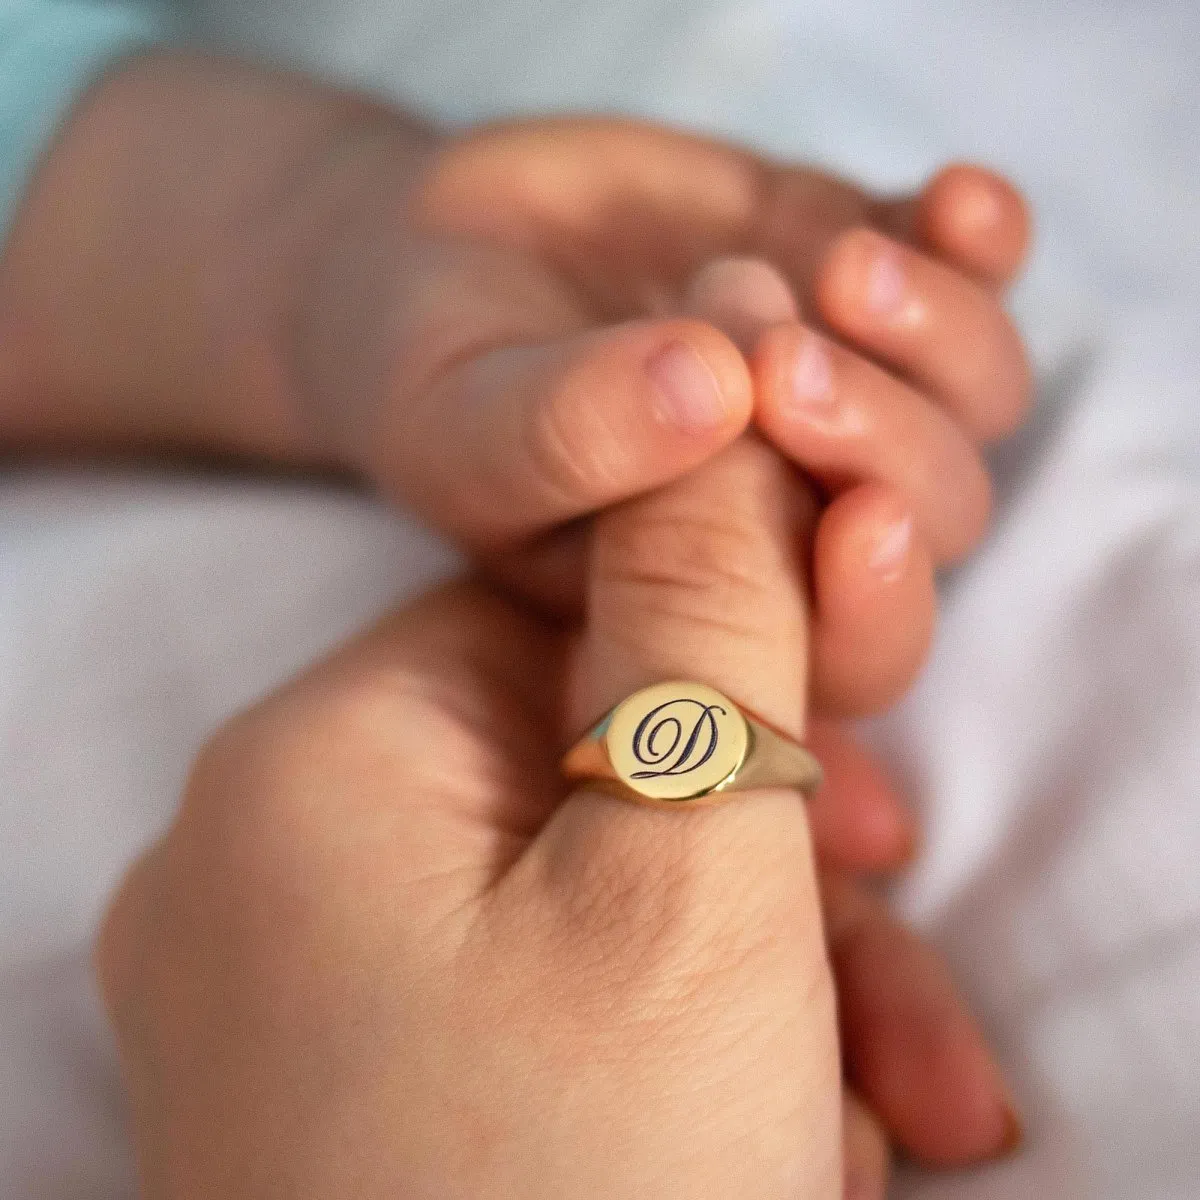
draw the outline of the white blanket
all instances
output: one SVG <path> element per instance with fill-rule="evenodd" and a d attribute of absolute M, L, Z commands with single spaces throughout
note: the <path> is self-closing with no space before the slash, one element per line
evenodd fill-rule
<path fill-rule="evenodd" d="M 985 551 L 947 583 L 945 620 L 932 664 L 911 699 L 871 731 L 922 805 L 928 844 L 897 900 L 945 949 L 996 1039 L 1029 1116 L 1029 1148 L 1011 1164 L 951 1179 L 904 1172 L 896 1196 L 977 1200 L 1196 1200 L 1200 1195 L 1200 795 L 1200 234 L 1200 10 L 1188 0 L 879 4 L 863 0 L 614 0 L 603 5 L 564 0 L 352 0 L 210 0 L 204 16 L 227 36 L 366 82 L 460 120 L 530 108 L 601 107 L 664 116 L 751 139 L 780 153 L 819 158 L 878 184 L 909 184 L 950 154 L 986 159 L 1012 171 L 1035 198 L 1041 233 L 1038 257 L 1017 306 L 1037 352 L 1042 404 L 1030 430 L 996 456 L 1003 504 Z M 212 726 L 394 599 L 451 568 L 451 556 L 427 536 L 360 499 L 315 488 L 211 478 L 11 473 L 0 484 L 0 1196 L 43 1199 L 129 1196 L 133 1185 L 113 1056 L 87 975 L 88 943 L 105 895 L 130 857 L 168 819 L 191 753 Z"/>

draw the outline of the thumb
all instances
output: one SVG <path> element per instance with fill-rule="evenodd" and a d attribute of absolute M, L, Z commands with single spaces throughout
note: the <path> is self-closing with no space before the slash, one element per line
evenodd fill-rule
<path fill-rule="evenodd" d="M 389 494 L 414 506 L 438 526 L 480 550 L 501 547 L 661 484 L 696 467 L 739 435 L 750 418 L 752 385 L 746 363 L 730 340 L 705 322 L 678 317 L 599 326 L 550 270 L 520 252 L 463 241 L 423 241 L 349 257 L 342 270 L 365 265 L 376 279 L 382 260 L 393 274 L 388 289 L 351 287 L 346 280 L 326 290 L 307 342 L 304 376 L 316 418 L 322 420 L 349 458 Z M 374 297 L 346 317 L 345 295 Z"/>

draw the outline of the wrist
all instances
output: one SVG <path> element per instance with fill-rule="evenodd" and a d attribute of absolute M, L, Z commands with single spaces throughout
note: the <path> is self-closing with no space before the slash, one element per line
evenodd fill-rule
<path fill-rule="evenodd" d="M 179 53 L 157 53 L 131 60 L 95 86 L 66 126 L 35 177 L 0 263 L 0 443 L 181 449 L 338 466 L 338 459 L 297 402 L 296 339 L 327 241 L 377 173 L 389 172 L 401 185 L 429 150 L 431 132 L 366 98 L 244 63 Z"/>

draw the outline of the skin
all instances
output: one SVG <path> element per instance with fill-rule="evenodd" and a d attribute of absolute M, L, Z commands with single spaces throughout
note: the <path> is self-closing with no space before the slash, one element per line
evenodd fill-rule
<path fill-rule="evenodd" d="M 819 878 L 805 805 L 787 790 L 750 792 L 718 808 L 664 813 L 584 790 L 564 798 L 556 760 L 587 712 L 662 674 L 687 674 L 698 652 L 732 694 L 764 681 L 750 652 L 713 661 L 730 634 L 707 620 L 674 629 L 688 636 L 635 648 L 615 639 L 647 598 L 601 568 L 593 579 L 589 622 L 570 634 L 476 584 L 454 585 L 408 607 L 225 728 L 200 757 L 173 828 L 130 874 L 104 924 L 96 960 L 129 1085 L 144 1193 L 149 1197 L 499 1196 L 864 1197 L 884 1194 L 888 1143 L 865 1101 L 839 1088 L 838 971 L 865 982 L 867 940 L 878 985 L 856 1031 L 887 1063 L 892 1084 L 946 1088 L 935 1105 L 963 1106 L 1003 1138 L 1008 1118 L 993 1067 L 950 992 L 920 995 L 921 954 L 868 895 L 835 874 Z M 707 468 L 727 481 L 755 477 L 725 518 L 746 542 L 750 563 L 775 571 L 793 552 L 785 474 L 766 448 L 746 440 Z M 777 645 L 764 716 L 787 727 L 803 721 L 804 595 L 797 574 L 762 629 Z M 649 504 L 687 524 L 708 519 L 709 486 L 696 476 L 604 514 L 597 529 L 597 557 L 616 565 L 637 541 Z M 913 1045 L 911 1022 L 928 1035 Z"/>
<path fill-rule="evenodd" d="M 648 1195 L 816 1198 L 841 1196 L 839 1071 L 832 981 L 822 939 L 816 878 L 803 807 L 793 793 L 764 791 L 708 813 L 655 813 L 591 792 L 562 799 L 555 758 L 562 740 L 556 692 L 575 688 L 569 640 L 477 587 L 458 587 L 407 609 L 227 729 L 200 759 L 176 826 L 129 879 L 103 931 L 98 961 L 131 1092 L 144 1192 L 149 1197 L 563 1197 Z"/>
<path fill-rule="evenodd" d="M 829 521 L 813 576 L 819 595 L 814 680 L 823 708 L 862 712 L 888 700 L 921 659 L 911 629 L 930 623 L 931 610 L 896 609 L 847 571 L 826 580 L 822 566 L 844 564 L 908 509 L 934 563 L 961 555 L 983 532 L 989 490 L 978 444 L 1018 423 L 1029 399 L 1028 367 L 996 290 L 1020 265 L 1029 231 L 1024 205 L 1008 183 L 977 167 L 948 167 L 917 196 L 884 202 L 819 172 L 769 162 L 732 146 L 624 121 L 581 119 L 497 125 L 445 140 L 396 112 L 304 80 L 226 61 L 163 55 L 136 61 L 95 88 L 41 169 L 0 264 L 0 444 L 15 449 L 181 449 L 348 470 L 417 510 L 551 607 L 568 608 L 582 596 L 587 537 L 563 525 L 687 473 L 737 438 L 751 421 L 835 499 L 864 479 L 885 485 L 895 504 Z M 802 321 L 783 321 L 753 368 L 732 338 L 682 312 L 684 290 L 701 269 L 733 253 L 769 262 L 786 278 Z M 720 393 L 720 415 L 703 424 L 671 419 L 650 365 L 680 346 L 696 353 Z M 851 415 L 838 426 L 788 402 L 798 346 L 815 338 L 831 353 L 834 400 Z M 899 314 L 868 316 L 869 248 L 888 252 L 910 285 Z M 823 634 L 868 607 L 885 679 Z"/>
<path fill-rule="evenodd" d="M 904 688 L 925 654 L 933 615 L 932 566 L 965 553 L 984 527 L 989 494 L 978 446 L 1016 425 L 1028 400 L 1028 370 L 997 293 L 1024 256 L 1028 219 L 1012 187 L 980 168 L 949 167 L 915 197 L 885 202 L 816 172 L 766 162 L 730 146 L 618 120 L 542 121 L 488 128 L 448 139 L 369 101 L 228 61 L 156 55 L 129 65 L 96 88 L 43 166 L 0 263 L 0 443 L 14 450 L 188 451 L 350 471 L 462 540 L 494 578 L 558 621 L 576 622 L 598 578 L 642 574 L 625 637 L 674 637 L 715 613 L 714 543 L 735 544 L 705 517 L 667 575 L 648 580 L 643 561 L 673 547 L 653 506 L 600 545 L 626 545 L 626 563 L 596 548 L 591 514 L 695 475 L 710 515 L 727 496 L 771 485 L 795 520 L 756 589 L 776 607 L 808 570 L 805 644 L 782 677 L 755 629 L 728 630 L 691 669 L 711 679 L 719 657 L 761 663 L 754 703 L 791 695 L 791 728 L 812 703 L 811 735 L 830 768 L 830 789 L 811 809 L 814 834 L 828 868 L 890 868 L 912 849 L 912 824 L 872 765 L 829 717 L 877 709 Z M 922 979 L 922 1007 L 957 1036 L 908 1053 L 918 1085 L 897 1096 L 871 1080 L 897 1065 L 872 1049 L 903 1043 L 901 1025 L 865 965 L 867 1003 L 842 1004 L 848 1063 L 895 1139 L 931 1162 L 969 1162 L 1012 1143 L 998 1076 L 939 965 L 881 916 L 867 924 L 881 939 L 850 938 L 833 912 L 834 963 L 857 968 L 864 945 Z M 681 350 L 696 354 L 719 400 L 715 418 L 681 421 L 656 369 Z M 851 1100 L 847 1144 L 881 1148 L 866 1108 Z M 793 382 L 803 361 L 808 381 L 826 379 L 821 404 L 797 407 Z M 754 453 L 723 490 L 712 486 L 725 456 Z M 875 913 L 856 884 L 846 911 Z M 751 422 L 772 453 L 742 436 Z M 954 1104 L 958 1084 L 982 1103 Z M 801 465 L 819 492 L 782 466 Z"/>

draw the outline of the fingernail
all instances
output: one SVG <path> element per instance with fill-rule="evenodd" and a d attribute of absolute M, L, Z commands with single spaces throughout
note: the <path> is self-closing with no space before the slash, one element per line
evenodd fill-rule
<path fill-rule="evenodd" d="M 797 353 L 792 372 L 792 398 L 797 407 L 804 408 L 815 405 L 823 407 L 829 405 L 833 398 L 832 368 L 828 352 L 816 337 L 809 336 L 805 338 Z"/>
<path fill-rule="evenodd" d="M 827 436 L 848 437 L 861 436 L 868 431 L 867 417 L 861 406 L 841 396 L 835 386 L 831 354 L 819 337 L 807 333 L 797 350 L 791 371 L 790 387 L 780 400 L 782 414 L 801 422 Z"/>
<path fill-rule="evenodd" d="M 900 577 L 907 560 L 912 541 L 913 525 L 911 517 L 906 516 L 884 526 L 876 535 L 867 559 L 869 567 L 880 575 L 883 580 L 890 582 Z"/>
<path fill-rule="evenodd" d="M 715 428 L 723 424 L 728 416 L 728 409 L 716 377 L 704 359 L 690 346 L 682 342 L 672 342 L 657 352 L 647 363 L 647 373 L 655 385 L 655 411 L 662 420 L 686 431 L 700 431 Z"/>
<path fill-rule="evenodd" d="M 868 308 L 875 314 L 885 316 L 897 313 L 904 304 L 907 289 L 905 277 L 898 255 L 890 249 L 883 249 L 876 253 L 868 269 L 866 296 Z"/>

